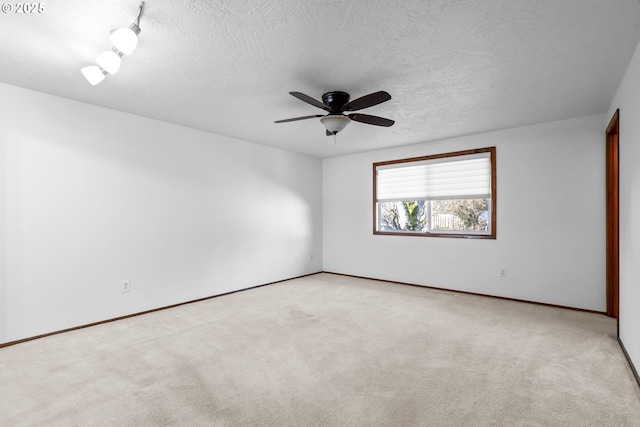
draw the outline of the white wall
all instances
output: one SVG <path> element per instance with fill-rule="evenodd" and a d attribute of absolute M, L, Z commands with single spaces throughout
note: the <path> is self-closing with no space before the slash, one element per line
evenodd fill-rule
<path fill-rule="evenodd" d="M 0 343 L 6 333 L 7 323 L 7 300 L 6 296 L 7 282 L 7 227 L 6 196 L 7 192 L 6 185 L 6 175 L 4 172 L 7 168 L 5 152 L 5 144 L 0 142 Z M 0 128 L 0 141 L 3 141 L 5 137 L 5 132 Z"/>
<path fill-rule="evenodd" d="M 0 84 L 0 189 L 0 287 L 0 342 L 10 341 L 163 306 L 320 271 L 322 267 L 321 202 L 321 160 L 5 85 Z M 121 281 L 130 279 L 133 292 L 121 294 Z"/>
<path fill-rule="evenodd" d="M 619 213 L 620 217 L 619 230 L 620 283 L 619 328 L 620 338 L 636 368 L 640 370 L 640 202 L 640 48 L 638 46 L 603 123 L 605 128 L 616 109 L 620 108 L 619 129 L 620 158 L 619 171 Z"/>
<path fill-rule="evenodd" d="M 328 159 L 323 161 L 323 247 L 324 271 L 349 274 L 561 305 L 605 312 L 605 147 L 602 115 L 597 115 L 398 148 Z M 434 154 L 489 146 L 497 146 L 497 240 L 481 240 L 373 235 L 372 180 L 372 162 Z M 500 268 L 508 268 L 507 278 L 499 278 Z"/>

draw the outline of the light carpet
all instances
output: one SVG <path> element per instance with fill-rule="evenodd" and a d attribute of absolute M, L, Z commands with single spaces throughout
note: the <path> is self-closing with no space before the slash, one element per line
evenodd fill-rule
<path fill-rule="evenodd" d="M 323 273 L 45 338 L 0 349 L 0 425 L 5 426 L 433 426 L 640 426 L 640 392 L 615 337 L 616 321 L 602 315 L 380 282 Z"/>

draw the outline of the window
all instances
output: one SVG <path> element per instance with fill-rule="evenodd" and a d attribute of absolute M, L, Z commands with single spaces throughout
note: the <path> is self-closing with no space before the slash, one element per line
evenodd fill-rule
<path fill-rule="evenodd" d="M 448 237 L 485 238 L 496 239 L 496 198 L 495 147 L 485 148 L 444 154 L 382 162 L 373 164 L 374 182 L 374 234 L 385 234 Z"/>

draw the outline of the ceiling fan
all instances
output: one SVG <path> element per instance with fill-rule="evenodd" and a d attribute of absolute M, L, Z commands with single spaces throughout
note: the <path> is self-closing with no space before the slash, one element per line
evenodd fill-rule
<path fill-rule="evenodd" d="M 392 120 L 376 116 L 359 113 L 344 114 L 344 112 L 356 111 L 376 105 L 391 99 L 390 94 L 384 91 L 380 91 L 349 101 L 350 97 L 348 93 L 340 91 L 333 91 L 323 94 L 321 102 L 309 96 L 299 92 L 288 92 L 293 96 L 309 104 L 322 109 L 329 113 L 325 115 L 320 114 L 293 118 L 275 121 L 274 123 L 281 123 L 316 118 L 320 118 L 320 120 L 326 128 L 326 135 L 329 136 L 335 135 L 344 129 L 351 120 L 367 124 L 388 127 L 396 123 Z"/>

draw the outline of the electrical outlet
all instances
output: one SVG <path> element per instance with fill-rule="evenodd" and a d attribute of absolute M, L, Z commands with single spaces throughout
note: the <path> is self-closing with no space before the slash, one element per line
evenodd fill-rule
<path fill-rule="evenodd" d="M 122 284 L 122 288 L 121 292 L 124 293 L 130 292 L 131 290 L 131 283 L 128 281 L 123 281 Z"/>
<path fill-rule="evenodd" d="M 501 268 L 499 274 L 500 277 L 505 278 L 507 277 L 507 269 L 505 268 Z"/>

